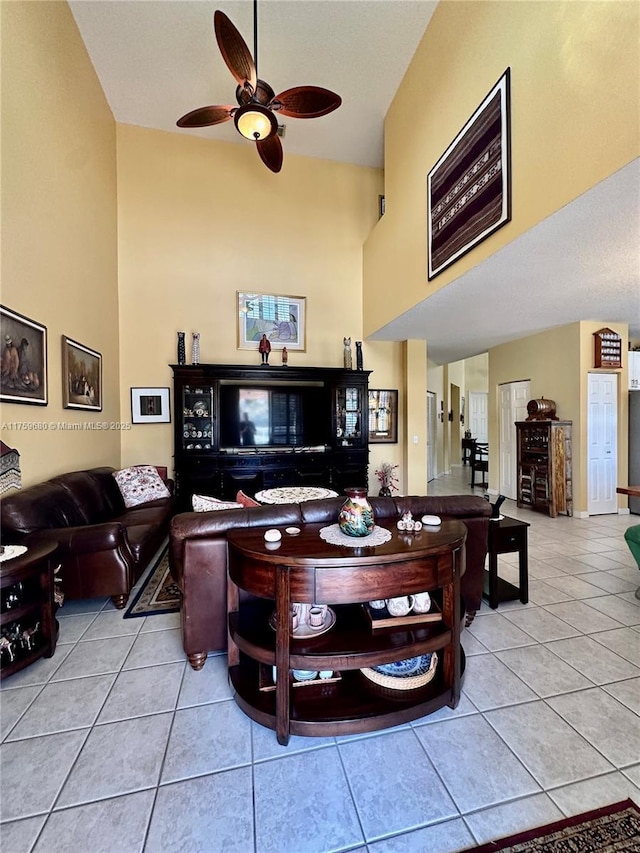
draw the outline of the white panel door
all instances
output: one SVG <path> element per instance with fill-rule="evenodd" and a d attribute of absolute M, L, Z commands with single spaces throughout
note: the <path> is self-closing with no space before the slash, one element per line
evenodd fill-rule
<path fill-rule="evenodd" d="M 468 422 L 472 437 L 477 439 L 480 442 L 488 442 L 488 394 L 485 392 L 469 392 L 469 407 Z"/>
<path fill-rule="evenodd" d="M 530 399 L 530 380 L 502 384 L 499 389 L 499 493 L 510 499 L 517 500 L 517 437 L 515 425 L 516 421 L 525 420 L 527 416 L 527 404 Z"/>
<path fill-rule="evenodd" d="M 587 481 L 588 503 L 587 508 L 589 515 L 613 513 L 617 513 L 616 483 L 617 479 L 617 374 L 588 373 L 588 409 L 587 413 L 588 473 Z"/>

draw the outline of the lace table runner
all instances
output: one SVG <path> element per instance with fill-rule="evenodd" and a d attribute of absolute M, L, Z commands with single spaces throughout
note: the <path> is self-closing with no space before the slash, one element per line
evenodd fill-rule
<path fill-rule="evenodd" d="M 371 547 L 382 544 L 390 540 L 392 535 L 390 531 L 376 525 L 371 533 L 367 536 L 359 537 L 355 537 L 344 534 L 340 529 L 339 524 L 335 524 L 322 528 L 319 532 L 320 538 L 331 544 L 340 545 L 348 547 Z"/>

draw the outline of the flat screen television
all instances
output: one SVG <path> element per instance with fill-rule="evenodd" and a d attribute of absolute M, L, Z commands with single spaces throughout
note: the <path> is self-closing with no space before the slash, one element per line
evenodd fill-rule
<path fill-rule="evenodd" d="M 226 383 L 220 385 L 220 449 L 227 450 L 238 448 L 291 448 L 317 446 L 327 443 L 329 430 L 328 419 L 330 410 L 322 383 L 296 384 L 284 384 L 273 387 L 253 386 L 243 383 Z"/>

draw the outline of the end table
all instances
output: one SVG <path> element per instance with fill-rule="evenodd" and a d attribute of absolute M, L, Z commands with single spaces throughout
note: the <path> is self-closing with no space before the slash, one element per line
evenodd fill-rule
<path fill-rule="evenodd" d="M 485 569 L 484 597 L 488 599 L 489 606 L 495 610 L 500 602 L 519 599 L 523 604 L 528 603 L 528 532 L 529 523 L 520 520 L 507 517 L 503 517 L 498 520 L 489 520 L 488 548 L 489 564 L 487 572 Z M 498 576 L 498 554 L 517 552 L 519 556 L 519 589 Z"/>

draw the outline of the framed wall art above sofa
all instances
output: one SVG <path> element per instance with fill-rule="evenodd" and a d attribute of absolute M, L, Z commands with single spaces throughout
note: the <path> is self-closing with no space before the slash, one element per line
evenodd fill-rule
<path fill-rule="evenodd" d="M 69 409 L 78 409 L 98 411 L 102 411 L 102 357 L 100 353 L 86 346 L 63 335 L 62 340 L 62 373 L 63 407 Z"/>
<path fill-rule="evenodd" d="M 0 373 L 0 402 L 47 405 L 47 331 L 46 327 L 4 306 L 0 306 L 0 334 L 2 350 Z"/>

